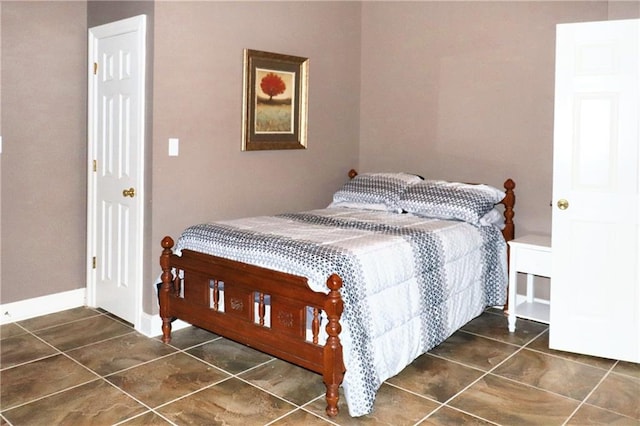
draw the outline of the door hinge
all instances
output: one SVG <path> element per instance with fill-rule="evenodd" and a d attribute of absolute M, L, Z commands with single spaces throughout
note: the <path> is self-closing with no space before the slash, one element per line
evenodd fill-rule
<path fill-rule="evenodd" d="M 92 268 L 95 269 L 96 269 L 97 260 L 95 255 L 92 259 Z"/>
<path fill-rule="evenodd" d="M 98 69 L 98 62 L 94 62 L 93 65 L 93 74 L 96 75 L 97 75 Z"/>
<path fill-rule="evenodd" d="M 93 160 L 93 172 L 97 172 L 97 160 Z"/>

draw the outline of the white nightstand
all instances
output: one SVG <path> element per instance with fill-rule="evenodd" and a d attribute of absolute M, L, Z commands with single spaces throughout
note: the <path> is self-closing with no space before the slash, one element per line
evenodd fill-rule
<path fill-rule="evenodd" d="M 534 300 L 534 276 L 538 276 L 551 278 L 551 237 L 546 235 L 527 235 L 508 242 L 510 249 L 509 274 L 508 326 L 510 332 L 515 331 L 516 317 L 524 318 L 542 322 L 549 323 L 549 303 L 544 303 Z M 517 304 L 517 273 L 527 273 L 526 299 L 522 302 Z"/>

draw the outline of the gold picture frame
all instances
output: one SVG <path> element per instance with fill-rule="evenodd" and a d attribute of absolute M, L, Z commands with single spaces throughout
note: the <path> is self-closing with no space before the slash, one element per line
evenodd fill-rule
<path fill-rule="evenodd" d="M 293 149 L 306 149 L 307 145 L 308 74 L 308 58 L 247 49 L 244 49 L 244 57 L 242 147 L 242 151 Z"/>

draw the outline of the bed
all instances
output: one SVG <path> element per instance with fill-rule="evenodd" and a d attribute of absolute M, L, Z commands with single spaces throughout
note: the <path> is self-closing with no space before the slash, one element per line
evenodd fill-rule
<path fill-rule="evenodd" d="M 401 371 L 406 365 L 441 342 L 489 306 L 503 306 L 507 298 L 507 241 L 514 238 L 515 183 L 507 178 L 502 190 L 486 185 L 426 180 L 408 173 L 351 173 L 349 181 L 334 194 L 332 203 L 324 209 L 195 225 L 185 229 L 176 244 L 169 235 L 162 240 L 160 300 L 163 342 L 171 342 L 171 321 L 177 318 L 320 374 L 326 387 L 326 414 L 331 417 L 338 414 L 339 386 L 343 386 L 350 416 L 362 416 L 372 411 L 375 394 L 383 381 Z"/>

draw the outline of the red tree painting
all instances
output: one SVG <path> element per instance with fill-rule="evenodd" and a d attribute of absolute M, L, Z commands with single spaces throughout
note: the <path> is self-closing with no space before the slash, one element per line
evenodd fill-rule
<path fill-rule="evenodd" d="M 286 85 L 283 80 L 280 76 L 274 73 L 270 72 L 265 76 L 261 79 L 260 86 L 261 90 L 267 95 L 269 96 L 269 101 L 272 101 L 273 97 L 283 93 L 286 89 Z"/>

